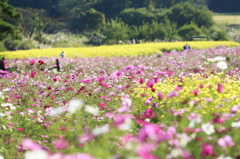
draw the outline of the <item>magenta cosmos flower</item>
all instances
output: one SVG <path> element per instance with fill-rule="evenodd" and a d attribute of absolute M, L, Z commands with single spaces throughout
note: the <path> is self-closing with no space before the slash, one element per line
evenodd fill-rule
<path fill-rule="evenodd" d="M 210 145 L 206 145 L 208 146 L 204 146 L 203 151 L 202 149 L 201 155 L 204 157 L 211 156 L 213 153 L 213 147 Z"/>
<path fill-rule="evenodd" d="M 122 72 L 120 70 L 116 70 L 113 74 L 114 77 L 117 78 L 118 78 L 122 76 Z"/>
<path fill-rule="evenodd" d="M 223 84 L 222 86 L 219 82 L 217 86 L 219 87 L 217 87 L 217 91 L 220 93 L 223 93 L 224 91 Z"/>

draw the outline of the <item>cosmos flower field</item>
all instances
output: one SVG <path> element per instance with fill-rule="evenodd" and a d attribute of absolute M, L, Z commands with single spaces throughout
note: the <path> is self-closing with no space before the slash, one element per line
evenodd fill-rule
<path fill-rule="evenodd" d="M 223 46 L 198 50 L 175 51 L 145 55 L 110 57 L 71 57 L 59 60 L 62 67 L 60 72 L 51 68 L 55 63 L 56 58 L 45 57 L 39 58 L 7 59 L 7 66 L 11 67 L 8 74 L 1 76 L 0 83 L 0 158 L 9 159 L 129 159 L 199 159 L 204 158 L 223 159 L 240 158 L 240 148 L 239 144 L 240 138 L 240 117 L 238 111 L 240 107 L 240 47 L 230 47 Z"/>

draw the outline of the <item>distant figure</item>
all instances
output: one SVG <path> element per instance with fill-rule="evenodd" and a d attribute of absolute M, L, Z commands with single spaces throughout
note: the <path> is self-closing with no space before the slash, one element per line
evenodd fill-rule
<path fill-rule="evenodd" d="M 56 67 L 59 73 L 60 69 L 60 64 L 58 59 L 56 59 Z"/>
<path fill-rule="evenodd" d="M 5 60 L 4 56 L 1 61 L 0 59 L 0 69 L 5 71 L 6 69 L 7 71 Z"/>
<path fill-rule="evenodd" d="M 186 44 L 183 48 L 184 50 L 191 49 L 190 45 Z"/>
<path fill-rule="evenodd" d="M 17 47 L 15 45 L 13 48 L 13 51 L 17 51 Z"/>
<path fill-rule="evenodd" d="M 63 52 L 59 55 L 63 58 L 65 57 L 64 51 L 61 51 Z"/>

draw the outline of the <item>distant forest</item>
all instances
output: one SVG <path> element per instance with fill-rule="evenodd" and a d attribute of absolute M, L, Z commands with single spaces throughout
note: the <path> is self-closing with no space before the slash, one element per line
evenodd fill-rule
<path fill-rule="evenodd" d="M 61 32 L 72 34 L 83 38 L 87 37 L 86 44 L 89 45 L 116 44 L 121 42 L 128 43 L 138 43 L 144 41 L 191 41 L 193 35 L 199 35 L 206 36 L 208 40 L 229 40 L 227 33 L 221 26 L 214 27 L 215 23 L 212 16 L 212 12 L 223 13 L 235 13 L 240 12 L 240 0 L 0 0 L 0 52 L 2 46 L 9 50 L 14 46 L 23 49 L 29 49 L 35 47 L 34 41 L 46 45 L 65 44 L 67 41 L 56 42 L 47 36 Z M 20 40 L 28 38 L 28 41 Z"/>
<path fill-rule="evenodd" d="M 178 3 L 190 2 L 207 6 L 211 11 L 223 13 L 224 12 L 240 12 L 240 0 L 76 0 L 21 0 L 9 0 L 9 4 L 15 7 L 29 8 L 38 9 L 44 9 L 49 12 L 51 16 L 56 17 L 68 16 L 72 13 L 77 11 L 82 12 L 92 8 L 105 14 L 106 18 L 111 18 L 115 17 L 122 11 L 127 8 L 140 8 L 147 7 L 151 5 L 155 8 L 169 8 Z"/>

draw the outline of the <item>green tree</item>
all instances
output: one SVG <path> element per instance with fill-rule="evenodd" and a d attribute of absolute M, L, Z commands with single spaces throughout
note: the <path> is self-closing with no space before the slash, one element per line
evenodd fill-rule
<path fill-rule="evenodd" d="M 173 6 L 167 14 L 168 17 L 171 22 L 175 22 L 179 28 L 185 24 L 190 24 L 191 22 L 195 22 L 195 24 L 199 27 L 203 26 L 209 28 L 214 24 L 214 23 L 211 12 L 205 7 L 204 6 L 200 6 L 192 5 L 191 3 L 187 2 L 188 3 L 181 4 L 177 4 Z"/>
<path fill-rule="evenodd" d="M 225 30 L 220 30 L 219 32 L 218 30 L 216 37 L 215 35 L 214 40 L 219 41 L 229 41 L 230 39 L 227 34 L 227 31 Z"/>
<path fill-rule="evenodd" d="M 10 36 L 12 36 L 14 38 L 20 38 L 18 29 L 13 25 L 6 21 L 4 20 L 7 18 L 17 19 L 21 17 L 21 15 L 20 14 L 16 12 L 14 7 L 8 4 L 8 0 L 0 0 L 0 41 L 1 41 Z"/>
<path fill-rule="evenodd" d="M 190 41 L 192 40 L 192 36 L 197 35 L 203 35 L 203 34 L 200 28 L 198 28 L 198 26 L 194 23 L 192 23 L 188 25 L 187 24 L 183 26 L 178 30 L 178 34 L 181 38 L 183 40 Z"/>
<path fill-rule="evenodd" d="M 124 24 L 124 22 L 117 18 L 114 20 L 115 19 L 111 19 L 111 20 L 107 22 L 106 26 L 103 30 L 103 34 L 105 37 L 105 42 L 109 43 L 111 40 L 116 41 L 113 43 L 119 43 L 120 40 L 124 41 L 124 40 L 128 39 L 128 35 L 129 29 L 128 25 Z"/>

